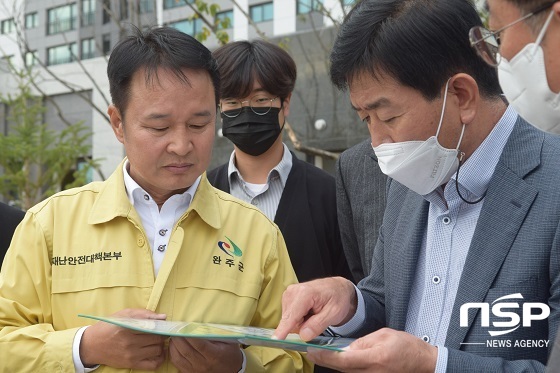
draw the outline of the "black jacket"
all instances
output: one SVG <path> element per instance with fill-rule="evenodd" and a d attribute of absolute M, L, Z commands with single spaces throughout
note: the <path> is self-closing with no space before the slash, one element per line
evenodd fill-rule
<path fill-rule="evenodd" d="M 336 191 L 334 177 L 320 169 L 306 162 L 299 160 L 292 152 L 293 160 L 292 167 L 279 203 L 274 221 L 278 226 L 285 240 L 291 261 L 299 281 L 302 282 L 324 277 L 341 276 L 352 280 L 342 246 L 337 218 L 336 205 Z M 229 193 L 230 189 L 228 178 L 228 163 L 209 171 L 207 177 L 211 184 L 217 188 Z"/>
<path fill-rule="evenodd" d="M 0 266 L 10 244 L 14 231 L 17 226 L 21 221 L 25 214 L 23 211 L 10 206 L 0 202 Z"/>

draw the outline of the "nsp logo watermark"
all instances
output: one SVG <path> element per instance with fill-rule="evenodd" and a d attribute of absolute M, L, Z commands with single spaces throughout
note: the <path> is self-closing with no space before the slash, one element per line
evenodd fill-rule
<path fill-rule="evenodd" d="M 490 305 L 493 316 L 501 319 L 504 321 L 493 321 L 491 325 L 495 328 L 509 328 L 505 330 L 487 330 L 491 337 L 504 335 L 513 332 L 521 326 L 526 327 L 531 327 L 532 321 L 544 320 L 550 316 L 550 309 L 548 305 L 544 303 L 534 302 L 526 302 L 521 305 L 513 300 L 522 300 L 524 299 L 521 293 L 516 293 L 500 297 L 491 303 L 465 303 L 460 308 L 460 327 L 467 327 L 469 319 L 469 309 L 480 309 L 481 315 L 481 326 L 490 328 Z M 521 316 L 512 310 L 522 308 Z"/>

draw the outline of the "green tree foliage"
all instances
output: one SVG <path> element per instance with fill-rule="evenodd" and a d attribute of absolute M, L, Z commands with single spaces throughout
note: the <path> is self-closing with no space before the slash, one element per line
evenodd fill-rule
<path fill-rule="evenodd" d="M 87 175 L 98 166 L 97 161 L 89 159 L 90 147 L 88 141 L 92 133 L 80 122 L 68 126 L 61 131 L 50 130 L 43 120 L 45 109 L 40 98 L 32 95 L 26 74 L 22 72 L 19 77 L 20 82 L 17 93 L 12 95 L 0 96 L 0 102 L 5 104 L 9 113 L 8 118 L 9 128 L 6 134 L 0 134 L 0 194 L 8 196 L 23 208 L 27 209 L 62 189 L 83 185 L 87 182 Z M 82 160 L 81 166 L 77 168 L 78 160 Z"/>

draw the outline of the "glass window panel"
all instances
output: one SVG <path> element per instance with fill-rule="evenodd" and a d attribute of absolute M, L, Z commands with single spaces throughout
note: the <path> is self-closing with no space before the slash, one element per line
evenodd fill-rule
<path fill-rule="evenodd" d="M 120 3 L 120 20 L 127 19 L 129 15 L 129 5 L 128 0 L 121 0 Z"/>
<path fill-rule="evenodd" d="M 111 1 L 109 0 L 103 0 L 103 24 L 109 23 L 111 20 Z"/>
<path fill-rule="evenodd" d="M 189 35 L 194 36 L 202 31 L 202 23 L 201 19 L 197 19 L 191 20 L 183 20 L 175 22 L 170 23 L 169 26 L 175 28 L 180 31 Z"/>
<path fill-rule="evenodd" d="M 218 24 L 217 26 L 218 30 L 227 29 L 229 29 L 234 27 L 233 20 L 233 10 L 231 10 L 222 12 L 216 14 L 216 19 L 218 20 Z M 224 27 L 224 23 L 228 23 L 226 27 Z"/>
<path fill-rule="evenodd" d="M 111 49 L 111 39 L 110 34 L 104 34 L 102 37 L 102 46 L 103 52 L 106 56 L 107 55 L 110 53 Z"/>
<path fill-rule="evenodd" d="M 163 5 L 164 9 L 169 9 L 184 6 L 188 3 L 192 4 L 196 0 L 164 0 L 164 1 Z"/>
<path fill-rule="evenodd" d="M 1 33 L 4 34 L 9 34 L 15 31 L 15 23 L 13 18 L 9 18 L 11 19 L 3 20 L 1 23 Z"/>
<path fill-rule="evenodd" d="M 87 39 L 83 39 L 81 43 L 81 59 L 87 59 L 94 58 L 95 56 L 95 42 L 93 38 L 89 38 Z"/>
<path fill-rule="evenodd" d="M 25 66 L 28 67 L 36 66 L 38 57 L 37 55 L 37 51 L 33 51 L 31 52 L 26 52 L 25 55 Z"/>
<path fill-rule="evenodd" d="M 154 12 L 154 0 L 140 0 L 139 7 L 139 8 L 141 14 L 150 13 Z"/>
<path fill-rule="evenodd" d="M 38 16 L 37 12 L 32 13 L 26 14 L 25 19 L 25 28 L 28 29 L 36 28 L 38 25 Z"/>
<path fill-rule="evenodd" d="M 76 4 L 70 4 L 47 10 L 48 26 L 48 34 L 52 34 L 59 33 L 75 29 L 76 14 Z"/>
<path fill-rule="evenodd" d="M 96 1 L 94 0 L 82 0 L 82 26 L 94 25 L 95 15 L 95 5 Z"/>
<path fill-rule="evenodd" d="M 273 19 L 273 3 L 272 2 L 251 6 L 250 9 L 250 16 L 252 20 L 256 23 L 260 22 L 269 21 Z"/>
<path fill-rule="evenodd" d="M 48 48 L 47 53 L 47 65 L 54 65 L 68 63 L 73 61 L 77 53 L 77 47 L 76 43 L 70 43 L 72 44 L 63 45 L 55 47 Z"/>
<path fill-rule="evenodd" d="M 314 10 L 320 10 L 322 6 L 322 1 L 320 0 L 298 0 L 297 3 L 297 13 L 300 14 L 306 14 Z"/>
<path fill-rule="evenodd" d="M 202 32 L 203 23 L 201 19 L 197 18 L 198 19 L 194 19 L 194 34 L 191 36 L 195 36 L 198 34 Z"/>
<path fill-rule="evenodd" d="M 270 4 L 265 4 L 263 7 L 263 21 L 268 21 L 273 19 L 273 3 L 268 3 Z"/>

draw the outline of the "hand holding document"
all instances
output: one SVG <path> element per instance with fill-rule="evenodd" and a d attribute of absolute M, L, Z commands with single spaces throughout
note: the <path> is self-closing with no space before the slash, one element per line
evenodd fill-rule
<path fill-rule="evenodd" d="M 170 321 L 149 319 L 140 319 L 121 317 L 104 317 L 81 314 L 79 316 L 113 324 L 122 327 L 142 332 L 175 337 L 196 338 L 247 345 L 253 345 L 306 352 L 308 348 L 314 348 L 341 351 L 355 340 L 348 338 L 320 336 L 306 342 L 301 339 L 298 334 L 290 333 L 284 341 L 272 338 L 275 329 L 261 328 L 257 327 L 207 323 Z"/>

